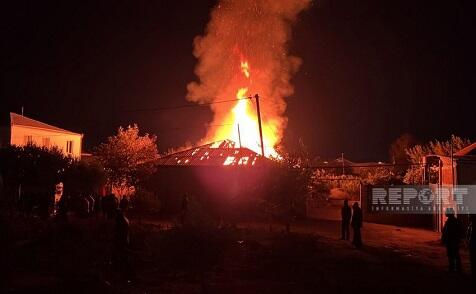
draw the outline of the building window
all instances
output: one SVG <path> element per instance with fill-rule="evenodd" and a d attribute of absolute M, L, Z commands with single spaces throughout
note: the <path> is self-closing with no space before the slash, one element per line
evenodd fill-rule
<path fill-rule="evenodd" d="M 33 139 L 31 135 L 26 135 L 28 136 L 24 136 L 24 144 L 27 145 L 32 145 L 33 143 Z"/>
<path fill-rule="evenodd" d="M 50 138 L 46 137 L 42 139 L 42 146 L 48 148 L 50 147 Z"/>
<path fill-rule="evenodd" d="M 72 154 L 73 152 L 73 141 L 67 141 L 66 147 L 66 151 L 68 154 Z"/>

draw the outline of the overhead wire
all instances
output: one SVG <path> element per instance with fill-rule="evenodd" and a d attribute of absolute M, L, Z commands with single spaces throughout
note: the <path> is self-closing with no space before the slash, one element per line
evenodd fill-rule
<path fill-rule="evenodd" d="M 248 96 L 246 97 L 215 101 L 211 102 L 194 104 L 186 104 L 166 107 L 162 107 L 142 108 L 127 110 L 125 112 L 133 113 L 136 112 L 156 112 L 172 110 L 200 107 L 209 106 L 214 104 L 229 103 L 236 102 L 242 100 L 249 100 L 254 107 L 255 105 L 254 96 Z M 171 131 L 184 131 L 188 129 L 195 129 L 193 128 L 170 128 L 172 129 L 162 130 L 157 132 L 158 134 Z M 271 101 L 267 99 L 263 99 L 263 97 L 259 97 L 264 103 L 269 104 L 286 105 L 286 103 Z M 222 126 L 237 125 L 235 124 L 221 124 L 219 125 L 205 125 L 205 127 L 217 127 Z M 271 127 L 265 125 L 266 129 L 273 131 Z M 269 147 L 268 145 L 264 147 Z"/>

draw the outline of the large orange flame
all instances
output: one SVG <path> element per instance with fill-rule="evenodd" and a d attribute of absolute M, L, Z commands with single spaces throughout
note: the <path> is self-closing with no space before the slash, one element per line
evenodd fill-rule
<path fill-rule="evenodd" d="M 241 147 L 245 147 L 261 154 L 261 148 L 257 112 L 253 98 L 247 99 L 249 87 L 239 87 L 236 93 L 237 102 L 230 112 L 225 118 L 221 126 L 215 131 L 213 140 L 229 139 L 241 144 Z M 278 135 L 273 131 L 278 126 L 274 126 L 271 121 L 262 119 L 262 124 L 264 149 L 266 157 L 280 157 L 274 148 L 278 141 Z M 247 81 L 249 86 L 251 83 L 251 76 L 250 67 L 248 61 L 242 60 L 240 64 L 241 71 Z"/>
<path fill-rule="evenodd" d="M 275 148 L 283 138 L 287 123 L 285 98 L 293 95 L 294 91 L 291 80 L 302 61 L 297 57 L 289 54 L 288 49 L 291 38 L 291 27 L 295 22 L 300 12 L 308 8 L 312 0 L 241 0 L 237 1 L 217 0 L 217 4 L 211 13 L 210 19 L 204 34 L 194 38 L 194 55 L 198 60 L 195 70 L 198 80 L 192 82 L 187 85 L 187 101 L 210 105 L 213 117 L 205 135 L 197 144 L 204 144 L 229 138 L 239 144 L 238 125 L 240 129 L 241 145 L 261 154 L 261 150 L 256 108 L 256 99 L 245 99 L 259 93 L 263 138 L 266 157 L 277 156 Z M 214 103 L 235 98 L 242 99 L 232 103 Z"/>

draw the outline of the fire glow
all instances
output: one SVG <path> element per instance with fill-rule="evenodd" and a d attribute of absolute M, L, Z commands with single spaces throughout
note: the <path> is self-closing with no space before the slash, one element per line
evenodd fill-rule
<path fill-rule="evenodd" d="M 253 98 L 248 98 L 248 90 L 251 85 L 251 74 L 248 61 L 240 61 L 241 72 L 247 81 L 246 87 L 237 88 L 236 96 L 237 102 L 225 118 L 220 127 L 215 130 L 213 141 L 221 140 L 224 138 L 229 139 L 240 144 L 240 147 L 246 147 L 258 153 L 261 153 L 260 139 L 256 107 L 253 102 Z M 277 126 L 273 126 L 263 122 L 263 137 L 265 156 L 279 157 L 274 147 L 278 142 L 278 135 L 272 130 L 277 128 Z"/>
<path fill-rule="evenodd" d="M 291 37 L 290 28 L 301 11 L 308 7 L 310 0 L 282 0 L 278 1 L 262 0 L 221 0 L 213 10 L 204 35 L 196 37 L 194 41 L 194 54 L 198 61 L 195 71 L 199 81 L 189 83 L 187 98 L 190 101 L 209 104 L 213 115 L 213 120 L 207 130 L 206 134 L 199 143 L 203 144 L 223 140 L 233 140 L 238 146 L 245 147 L 261 155 L 261 148 L 256 99 L 248 97 L 258 94 L 260 98 L 260 114 L 262 130 L 264 155 L 268 157 L 279 157 L 275 147 L 280 143 L 287 125 L 285 97 L 291 96 L 294 90 L 290 80 L 302 61 L 299 58 L 288 54 L 287 45 Z M 234 98 L 238 101 L 230 103 L 213 103 Z"/>

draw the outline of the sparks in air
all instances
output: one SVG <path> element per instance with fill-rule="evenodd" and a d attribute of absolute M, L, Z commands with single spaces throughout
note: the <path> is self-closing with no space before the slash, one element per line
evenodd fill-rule
<path fill-rule="evenodd" d="M 246 76 L 245 77 L 249 79 L 250 77 L 250 71 L 249 66 L 247 61 L 241 61 L 241 69 L 242 73 Z"/>

